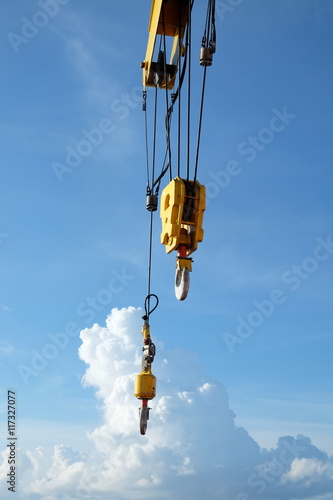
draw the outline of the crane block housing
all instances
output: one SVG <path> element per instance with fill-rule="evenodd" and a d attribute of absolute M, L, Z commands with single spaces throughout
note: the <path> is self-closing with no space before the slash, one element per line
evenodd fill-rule
<path fill-rule="evenodd" d="M 176 176 L 164 189 L 161 196 L 160 215 L 162 223 L 161 242 L 166 248 L 166 253 L 170 253 L 181 245 L 187 246 L 187 256 L 194 252 L 197 248 L 199 242 L 203 240 L 204 231 L 202 227 L 203 221 L 203 216 L 206 206 L 206 191 L 205 186 L 201 185 L 198 181 L 188 181 Z"/>

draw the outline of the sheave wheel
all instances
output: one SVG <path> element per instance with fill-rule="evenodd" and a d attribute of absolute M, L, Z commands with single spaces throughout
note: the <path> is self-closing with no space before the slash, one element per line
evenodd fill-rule
<path fill-rule="evenodd" d="M 175 282 L 175 294 L 177 299 L 181 301 L 185 299 L 187 297 L 189 289 L 190 283 L 190 273 L 188 268 L 186 267 L 185 267 L 181 269 L 176 269 Z"/>

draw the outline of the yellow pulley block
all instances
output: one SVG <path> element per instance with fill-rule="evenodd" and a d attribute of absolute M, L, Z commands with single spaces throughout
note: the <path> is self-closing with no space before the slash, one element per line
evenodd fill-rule
<path fill-rule="evenodd" d="M 161 196 L 160 215 L 162 223 L 161 242 L 166 248 L 166 253 L 170 253 L 181 245 L 185 245 L 187 249 L 187 257 L 197 249 L 198 243 L 202 241 L 204 233 L 202 226 L 203 222 L 203 216 L 206 206 L 206 188 L 197 181 L 188 181 L 176 176 L 164 189 Z"/>
<path fill-rule="evenodd" d="M 178 255 L 176 264 L 175 293 L 178 300 L 184 300 L 188 293 L 190 280 L 189 273 L 192 269 L 192 260 L 189 256 L 197 249 L 198 243 L 203 240 L 204 231 L 202 227 L 203 223 L 203 216 L 206 206 L 206 188 L 197 181 L 188 181 L 176 176 L 164 189 L 161 196 L 160 215 L 162 222 L 161 243 L 165 245 L 167 254 L 177 249 Z"/>

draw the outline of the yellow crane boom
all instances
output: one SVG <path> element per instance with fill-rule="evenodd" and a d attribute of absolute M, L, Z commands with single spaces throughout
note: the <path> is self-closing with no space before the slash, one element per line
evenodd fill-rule
<path fill-rule="evenodd" d="M 160 88 L 165 88 L 166 85 L 168 89 L 173 88 L 178 64 L 179 56 L 184 54 L 184 48 L 182 42 L 186 26 L 188 22 L 190 9 L 190 0 L 169 0 L 166 2 L 163 0 L 153 0 L 151 10 L 148 30 L 149 34 L 145 59 L 141 64 L 143 71 L 143 87 L 150 86 L 154 87 L 158 84 Z M 158 59 L 154 62 L 153 60 L 157 35 L 165 35 L 173 38 L 173 41 L 169 63 Z M 159 65 L 164 65 L 160 69 L 161 73 L 166 74 L 166 81 L 164 77 L 157 83 L 155 76 L 159 71 Z"/>

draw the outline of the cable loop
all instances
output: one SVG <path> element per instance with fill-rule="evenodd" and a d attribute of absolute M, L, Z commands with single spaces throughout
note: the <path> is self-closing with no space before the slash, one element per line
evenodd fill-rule
<path fill-rule="evenodd" d="M 157 307 L 159 303 L 159 299 L 157 295 L 155 294 L 148 294 L 145 299 L 144 303 L 145 315 L 141 318 L 144 319 L 146 322 L 149 318 L 150 314 L 152 314 Z M 154 307 L 151 310 L 150 307 L 150 300 L 152 297 L 156 299 L 156 303 Z"/>

